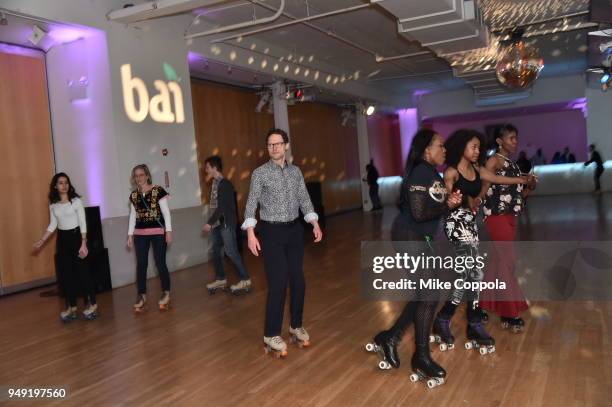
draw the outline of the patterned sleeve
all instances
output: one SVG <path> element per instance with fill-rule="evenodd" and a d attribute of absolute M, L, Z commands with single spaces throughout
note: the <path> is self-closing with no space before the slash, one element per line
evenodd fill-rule
<path fill-rule="evenodd" d="M 169 197 L 169 193 L 162 187 L 160 186 L 156 186 L 157 190 L 158 190 L 158 194 L 157 196 L 159 201 L 160 201 L 164 198 Z"/>
<path fill-rule="evenodd" d="M 445 204 L 433 203 L 427 191 L 429 186 L 417 185 L 411 185 L 408 196 L 409 204 L 412 216 L 416 222 L 424 222 L 436 219 L 443 215 L 447 212 L 447 207 Z"/>
<path fill-rule="evenodd" d="M 253 227 L 258 223 L 255 217 L 255 213 L 258 205 L 261 194 L 262 188 L 262 180 L 257 169 L 252 172 L 250 188 L 249 193 L 245 209 L 245 220 L 241 228 L 244 230 Z"/>

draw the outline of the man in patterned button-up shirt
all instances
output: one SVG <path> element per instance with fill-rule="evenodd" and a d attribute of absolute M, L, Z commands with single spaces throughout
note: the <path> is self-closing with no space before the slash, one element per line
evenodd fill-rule
<path fill-rule="evenodd" d="M 314 242 L 322 241 L 322 233 L 318 223 L 318 219 L 307 191 L 302 173 L 297 166 L 287 163 L 286 154 L 289 148 L 289 140 L 285 131 L 278 129 L 268 131 L 267 144 L 270 160 L 253 171 L 250 189 L 245 211 L 245 220 L 242 226 L 248 233 L 248 248 L 256 257 L 262 250 L 268 285 L 268 289 L 264 335 L 264 342 L 267 347 L 286 355 L 286 345 L 281 336 L 282 324 L 287 282 L 289 282 L 291 298 L 291 325 L 289 331 L 302 345 L 308 345 L 310 337 L 302 325 L 305 286 L 303 268 L 303 228 L 299 221 L 299 209 L 303 211 L 305 221 L 313 225 Z M 257 222 L 254 215 L 259 205 L 261 225 L 258 229 L 261 239 L 261 244 L 254 231 Z"/>

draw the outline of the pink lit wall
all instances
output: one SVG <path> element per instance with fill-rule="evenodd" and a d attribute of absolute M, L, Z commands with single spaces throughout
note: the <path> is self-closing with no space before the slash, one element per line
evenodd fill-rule
<path fill-rule="evenodd" d="M 402 171 L 402 141 L 400 135 L 399 115 L 378 113 L 367 118 L 370 154 L 381 177 L 400 175 Z"/>
<path fill-rule="evenodd" d="M 506 123 L 512 123 L 519 131 L 519 143 L 518 151 L 525 150 L 530 158 L 538 148 L 542 148 L 545 158 L 549 163 L 556 151 L 562 152 L 567 145 L 574 154 L 578 162 L 586 160 L 588 155 L 586 125 L 586 121 L 581 110 L 566 110 L 562 111 L 519 115 L 479 120 L 462 120 L 460 116 L 454 116 L 452 120 L 431 118 L 426 121 L 445 139 L 454 131 L 461 128 L 471 128 L 485 133 L 485 126 Z"/>

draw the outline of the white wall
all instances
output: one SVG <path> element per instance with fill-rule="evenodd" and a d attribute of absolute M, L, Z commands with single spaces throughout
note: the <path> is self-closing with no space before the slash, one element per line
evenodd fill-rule
<path fill-rule="evenodd" d="M 87 33 L 84 39 L 64 45 L 57 45 L 49 51 L 47 61 L 49 89 L 57 170 L 68 172 L 84 196 L 86 204 L 101 206 L 104 239 L 110 255 L 112 280 L 115 287 L 135 281 L 135 255 L 125 249 L 131 168 L 136 164 L 147 163 L 153 171 L 154 182 L 164 185 L 164 171 L 168 171 L 170 178 L 171 208 L 173 217 L 175 243 L 169 248 L 167 260 L 170 271 L 200 263 L 208 259 L 208 237 L 202 237 L 203 212 L 200 203 L 200 189 L 186 45 L 183 37 L 184 17 L 173 17 L 132 27 L 107 21 L 105 16 L 111 10 L 122 7 L 124 1 L 66 0 L 43 1 L 31 0 L 3 0 L 2 6 L 15 11 L 45 19 L 77 25 Z M 131 122 L 124 111 L 120 66 L 127 63 L 132 64 L 132 73 L 144 81 L 151 97 L 157 93 L 152 85 L 155 80 L 166 80 L 162 66 L 164 62 L 170 64 L 179 76 L 185 111 L 185 123 L 160 124 L 152 121 L 150 117 L 139 123 Z M 80 78 L 85 75 L 90 82 L 88 100 L 71 104 L 68 95 L 67 80 Z M 161 153 L 165 147 L 170 153 L 164 158 Z M 88 30 L 82 26 L 96 27 L 98 31 Z M 150 273 L 155 267 L 150 261 Z"/>
<path fill-rule="evenodd" d="M 83 39 L 53 47 L 47 54 L 47 73 L 56 162 L 56 170 L 68 173 L 79 193 L 83 195 L 87 205 L 100 206 L 102 218 L 125 215 L 125 204 L 120 197 L 118 152 L 114 122 L 112 96 L 110 85 L 110 68 L 108 58 L 105 32 L 96 30 L 90 32 Z M 89 83 L 87 87 L 87 99 L 71 102 L 67 84 L 69 80 L 78 81 L 82 77 L 86 77 Z"/>
<path fill-rule="evenodd" d="M 427 118 L 491 110 L 546 104 L 568 101 L 585 97 L 585 80 L 583 75 L 571 75 L 559 77 L 539 79 L 534 85 L 532 93 L 529 97 L 510 104 L 482 107 L 477 107 L 475 103 L 476 99 L 471 89 L 465 89 L 453 91 L 432 93 L 423 95 L 420 99 L 418 108 L 420 118 Z"/>
<path fill-rule="evenodd" d="M 599 86 L 596 88 L 586 88 L 587 100 L 587 137 L 589 144 L 595 143 L 598 150 L 602 155 L 604 159 L 612 159 L 612 91 L 602 92 Z"/>

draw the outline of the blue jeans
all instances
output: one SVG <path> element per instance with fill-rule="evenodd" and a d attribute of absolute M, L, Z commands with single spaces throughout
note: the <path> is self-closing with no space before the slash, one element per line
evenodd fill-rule
<path fill-rule="evenodd" d="M 241 281 L 250 278 L 246 270 L 237 247 L 236 233 L 234 229 L 224 224 L 214 228 L 212 232 L 213 244 L 213 259 L 215 270 L 216 280 L 222 280 L 226 278 L 223 263 L 223 254 L 222 249 L 224 249 L 226 254 L 230 259 L 236 268 L 237 273 Z"/>

